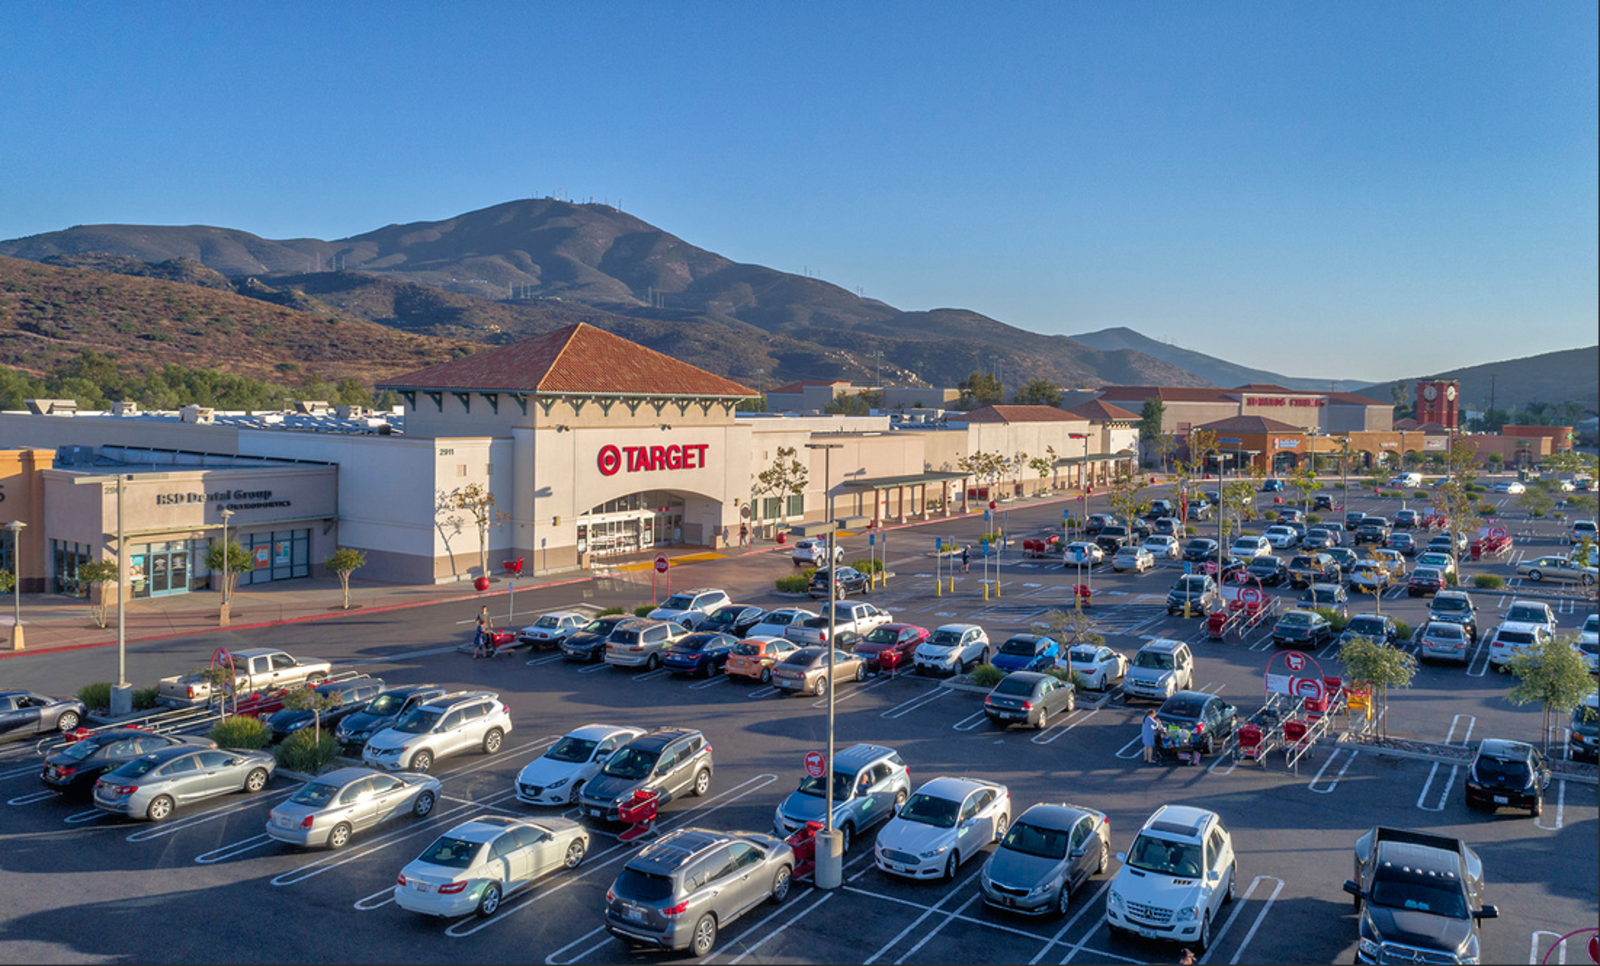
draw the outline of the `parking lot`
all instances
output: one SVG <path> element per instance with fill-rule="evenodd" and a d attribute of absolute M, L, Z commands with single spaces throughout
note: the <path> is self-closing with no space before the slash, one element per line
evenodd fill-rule
<path fill-rule="evenodd" d="M 494 689 L 510 707 L 515 728 L 496 755 L 468 754 L 435 765 L 445 796 L 427 819 L 402 819 L 362 834 L 340 852 L 295 852 L 263 835 L 266 812 L 298 786 L 282 776 L 257 796 L 236 795 L 181 809 L 162 825 L 118 819 L 40 791 L 37 755 L 15 743 L 0 752 L 0 831 L 9 902 L 0 938 L 8 961 L 477 961 L 610 962 L 677 957 L 631 951 L 603 929 L 604 892 L 634 849 L 600 828 L 584 864 L 509 897 L 493 917 L 433 920 L 396 909 L 391 897 L 397 873 L 437 835 L 475 814 L 563 814 L 518 804 L 511 791 L 518 770 L 567 731 L 586 723 L 700 728 L 714 747 L 715 777 L 708 795 L 669 803 L 658 826 L 770 830 L 774 809 L 801 778 L 803 754 L 825 745 L 825 701 L 722 677 L 685 682 L 667 674 L 568 664 L 549 651 L 475 661 L 457 652 L 477 608 L 461 604 L 179 639 L 129 649 L 130 679 L 141 684 L 205 661 L 214 647 L 272 646 L 363 670 L 393 684 L 427 682 Z M 1484 961 L 1535 962 L 1553 937 L 1594 923 L 1600 912 L 1594 873 L 1600 842 L 1595 784 L 1568 779 L 1552 783 L 1543 816 L 1469 811 L 1458 766 L 1325 744 L 1290 771 L 1279 756 L 1263 765 L 1209 757 L 1199 768 L 1144 765 L 1137 726 L 1144 707 L 1096 696 L 1043 731 L 998 731 L 982 716 L 982 696 L 936 679 L 900 674 L 837 688 L 838 741 L 889 744 L 904 756 L 915 786 L 938 775 L 973 775 L 1007 785 L 1015 814 L 1040 801 L 1078 802 L 1110 815 L 1113 850 L 1124 849 L 1155 807 L 1178 802 L 1217 811 L 1232 832 L 1239 865 L 1238 891 L 1201 962 L 1332 962 L 1352 959 L 1357 925 L 1341 883 L 1350 876 L 1353 840 L 1377 823 L 1461 836 L 1481 854 L 1499 919 L 1482 925 Z M 1174 945 L 1110 937 L 1104 915 L 1111 872 L 1088 881 L 1064 918 L 1023 919 L 986 908 L 976 882 L 982 858 L 964 864 L 953 883 L 901 882 L 873 868 L 868 834 L 845 856 L 844 887 L 829 893 L 798 886 L 783 904 L 759 907 L 724 930 L 710 959 L 719 962 L 1176 962 Z M 999 595 L 984 599 L 980 562 L 935 596 L 933 538 L 974 541 L 982 521 L 970 518 L 898 530 L 887 536 L 891 581 L 868 598 L 900 619 L 929 628 L 956 621 L 982 624 L 996 643 L 1068 601 L 1078 571 L 1005 553 Z M 1198 659 L 1197 689 L 1222 695 L 1246 714 L 1263 703 L 1263 668 L 1273 652 L 1269 628 L 1219 642 L 1207 639 L 1202 621 L 1166 615 L 1165 594 L 1183 565 L 1166 561 L 1147 574 L 1091 573 L 1095 627 L 1129 656 L 1152 636 L 1188 640 Z M 1504 700 L 1510 682 L 1475 651 L 1465 667 L 1425 665 L 1412 688 L 1391 698 L 1390 734 L 1428 741 L 1472 745 L 1486 736 L 1538 740 L 1540 711 Z M 567 607 L 592 611 L 649 600 L 650 585 L 611 578 L 544 589 L 489 601 L 503 624 Z M 785 554 L 710 561 L 674 571 L 674 586 L 724 586 L 736 600 L 770 606 L 795 602 L 771 593 L 772 578 L 793 569 Z M 5 662 L 6 684 L 60 695 L 114 671 L 112 652 L 91 649 Z M 1518 592 L 1536 591 L 1558 610 L 1562 631 L 1574 630 L 1593 606 L 1576 591 L 1543 585 L 1475 595 L 1486 631 Z M 1507 513 L 1520 554 L 1558 553 L 1557 524 Z M 1003 514 L 1016 539 L 1060 523 L 1063 503 L 1034 503 Z M 1375 607 L 1415 625 L 1428 607 L 1400 592 L 1351 599 L 1352 614 Z M 1399 501 L 1362 496 L 1348 507 L 1392 514 Z M 1515 556 L 1467 572 L 1514 573 Z M 1333 649 L 1315 655 L 1328 675 L 1339 673 Z M 845 559 L 866 555 L 853 539 Z"/>

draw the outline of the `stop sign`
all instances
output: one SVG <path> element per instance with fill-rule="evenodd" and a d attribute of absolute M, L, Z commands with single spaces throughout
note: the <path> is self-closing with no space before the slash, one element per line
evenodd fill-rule
<path fill-rule="evenodd" d="M 818 751 L 812 751 L 805 754 L 804 764 L 807 775 L 812 778 L 821 778 L 825 775 L 826 762 L 823 753 Z"/>
<path fill-rule="evenodd" d="M 655 559 L 654 564 L 655 573 L 664 574 L 669 570 L 669 558 L 664 554 L 658 554 Z"/>
<path fill-rule="evenodd" d="M 997 501 L 991 500 L 988 504 L 989 509 L 993 510 L 997 509 Z"/>

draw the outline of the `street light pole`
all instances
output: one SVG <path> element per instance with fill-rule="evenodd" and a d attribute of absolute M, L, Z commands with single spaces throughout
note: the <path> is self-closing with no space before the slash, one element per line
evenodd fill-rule
<path fill-rule="evenodd" d="M 126 681 L 126 640 L 125 607 L 127 572 L 123 519 L 123 494 L 125 481 L 133 477 L 128 474 L 90 475 L 75 477 L 72 481 L 74 485 L 95 485 L 101 487 L 102 499 L 106 483 L 114 484 L 116 488 L 117 538 L 117 625 L 118 681 L 111 694 L 111 712 L 114 717 L 130 714 L 132 689 Z M 160 481 L 168 479 L 171 474 L 163 473 L 140 474 L 144 481 Z"/>
<path fill-rule="evenodd" d="M 231 611 L 230 579 L 231 551 L 228 533 L 228 524 L 235 511 L 225 508 L 220 511 L 222 523 L 222 549 L 223 567 L 222 598 L 219 625 L 226 626 L 230 623 Z M 119 526 L 121 516 L 119 503 Z"/>
<path fill-rule="evenodd" d="M 12 651 L 25 651 L 25 638 L 20 613 L 20 598 L 22 581 L 20 535 L 27 524 L 19 520 L 14 520 L 4 526 L 12 533 L 13 578 L 14 582 L 14 620 L 10 643 Z"/>
<path fill-rule="evenodd" d="M 820 450 L 824 452 L 825 462 L 824 479 L 825 519 L 831 522 L 834 518 L 831 488 L 831 450 L 843 448 L 843 443 L 813 443 L 805 443 L 805 448 L 812 450 Z M 828 563 L 830 568 L 835 564 L 832 555 L 832 548 L 830 547 L 830 557 Z"/>

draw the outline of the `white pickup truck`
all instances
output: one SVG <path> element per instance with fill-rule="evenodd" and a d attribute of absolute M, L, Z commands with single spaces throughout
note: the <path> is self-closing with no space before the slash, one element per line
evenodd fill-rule
<path fill-rule="evenodd" d="M 890 614 L 869 603 L 840 601 L 833 604 L 836 634 L 844 635 L 847 631 L 863 637 L 875 627 L 894 621 Z M 828 638 L 828 615 L 825 609 L 821 616 L 790 624 L 785 629 L 785 635 L 789 640 L 802 645 L 818 645 L 826 643 Z"/>
<path fill-rule="evenodd" d="M 301 661 L 281 651 L 267 648 L 256 648 L 233 652 L 232 657 L 237 672 L 235 694 L 242 695 L 272 689 L 306 686 L 315 687 L 327 679 L 331 672 L 331 666 L 327 661 L 311 660 Z M 212 686 L 196 670 L 186 674 L 162 678 L 158 683 L 158 703 L 168 706 L 183 707 L 206 704 L 212 697 Z"/>

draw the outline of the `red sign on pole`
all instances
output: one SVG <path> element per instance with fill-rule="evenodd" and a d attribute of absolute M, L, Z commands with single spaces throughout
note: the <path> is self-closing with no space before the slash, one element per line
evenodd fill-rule
<path fill-rule="evenodd" d="M 825 775 L 826 763 L 825 756 L 820 751 L 811 751 L 806 754 L 804 760 L 805 769 L 808 776 L 812 778 L 821 778 Z"/>
<path fill-rule="evenodd" d="M 657 574 L 663 574 L 667 573 L 670 563 L 669 558 L 664 554 L 658 554 L 655 559 L 654 564 L 654 569 Z"/>
<path fill-rule="evenodd" d="M 1298 672 L 1304 669 L 1305 665 L 1305 657 L 1303 653 L 1290 652 L 1285 655 L 1285 664 L 1289 670 Z"/>

